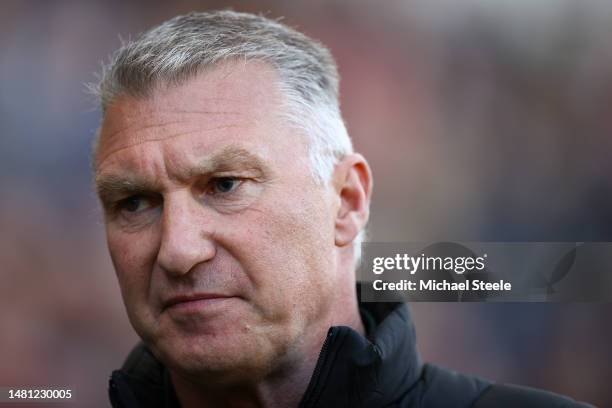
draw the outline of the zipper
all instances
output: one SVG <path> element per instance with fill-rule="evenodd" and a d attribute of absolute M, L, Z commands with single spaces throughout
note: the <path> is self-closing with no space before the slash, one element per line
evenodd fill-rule
<path fill-rule="evenodd" d="M 335 327 L 331 327 L 328 331 L 326 338 L 323 344 L 314 370 L 307 390 L 305 394 L 306 397 L 299 406 L 303 408 L 312 406 L 318 399 L 322 391 L 322 388 L 319 384 L 319 377 L 323 368 L 326 364 L 328 355 L 329 347 L 336 332 Z"/>
<path fill-rule="evenodd" d="M 109 397 L 112 407 L 120 407 L 117 396 L 118 391 L 117 390 L 117 386 L 113 378 L 112 377 L 109 381 Z"/>

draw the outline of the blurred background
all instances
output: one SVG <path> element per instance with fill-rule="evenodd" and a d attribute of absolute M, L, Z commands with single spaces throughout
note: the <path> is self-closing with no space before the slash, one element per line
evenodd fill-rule
<path fill-rule="evenodd" d="M 94 100 L 86 94 L 84 84 L 93 81 L 101 63 L 125 39 L 182 12 L 230 7 L 277 17 L 328 45 L 337 59 L 341 75 L 342 108 L 356 148 L 367 156 L 374 171 L 375 187 L 370 233 L 370 241 L 612 241 L 612 2 L 544 0 L 384 1 L 342 0 L 278 1 L 8 1 L 0 3 L 0 374 L 0 386 L 69 386 L 84 406 L 107 407 L 106 388 L 111 369 L 118 368 L 137 339 L 127 320 L 105 244 L 99 208 L 92 190 L 89 151 L 101 115 Z M 612 376 L 612 304 L 466 304 L 422 303 L 413 305 L 423 359 L 491 379 L 545 388 L 605 407 L 612 406 L 609 380 Z"/>

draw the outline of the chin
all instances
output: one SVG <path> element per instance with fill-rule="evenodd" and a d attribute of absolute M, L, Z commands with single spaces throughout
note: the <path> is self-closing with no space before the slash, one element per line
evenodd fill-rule
<path fill-rule="evenodd" d="M 273 371 L 277 353 L 269 346 L 262 345 L 261 339 L 246 338 L 246 336 L 229 336 L 227 334 L 218 336 L 210 335 L 195 337 L 191 336 L 161 340 L 150 346 L 158 359 L 173 372 L 196 382 L 203 382 L 209 385 L 224 385 L 243 382 L 265 377 Z"/>

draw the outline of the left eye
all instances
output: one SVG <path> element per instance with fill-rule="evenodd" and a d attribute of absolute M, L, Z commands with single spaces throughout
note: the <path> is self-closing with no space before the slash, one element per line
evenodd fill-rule
<path fill-rule="evenodd" d="M 224 177 L 225 178 L 220 178 L 213 180 L 212 187 L 214 193 L 228 193 L 234 190 L 239 186 L 240 182 L 238 179 L 234 178 Z"/>

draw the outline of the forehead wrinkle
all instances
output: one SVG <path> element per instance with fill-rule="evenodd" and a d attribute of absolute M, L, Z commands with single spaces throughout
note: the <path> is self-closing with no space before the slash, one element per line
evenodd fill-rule
<path fill-rule="evenodd" d="M 128 131 L 135 127 L 137 127 L 141 130 L 149 129 L 171 125 L 177 124 L 182 122 L 182 120 L 175 120 L 175 121 L 155 123 L 154 124 L 142 125 L 136 122 L 129 125 L 112 133 L 106 137 L 110 141 L 107 143 L 110 143 L 120 134 Z"/>
<path fill-rule="evenodd" d="M 127 145 L 116 148 L 108 152 L 103 156 L 97 160 L 97 167 L 99 168 L 108 157 L 113 154 L 140 144 L 163 141 L 172 139 L 180 136 L 187 135 L 195 133 L 211 131 L 223 129 L 235 128 L 239 128 L 243 126 L 237 125 L 224 125 L 220 126 L 203 129 L 197 129 L 192 131 L 184 132 L 180 132 L 173 134 L 169 135 L 165 135 L 154 138 L 148 138 L 145 140 L 141 140 L 145 137 L 136 138 L 134 142 Z"/>
<path fill-rule="evenodd" d="M 116 131 L 107 136 L 111 141 L 117 134 L 128 131 L 135 127 L 139 127 L 141 129 L 147 129 L 180 123 L 184 121 L 183 119 L 176 119 L 178 120 L 169 121 L 158 123 L 146 125 L 142 126 L 137 120 L 123 128 Z M 242 114 L 240 112 L 232 111 L 219 111 L 197 110 L 187 110 L 177 109 L 169 112 L 176 113 L 187 115 L 216 115 L 231 116 L 231 115 L 238 116 Z M 126 115 L 127 118 L 139 117 L 138 113 L 133 115 Z M 155 115 L 155 112 L 150 113 Z"/>
<path fill-rule="evenodd" d="M 184 114 L 200 114 L 209 115 L 207 114 L 216 115 L 239 115 L 243 114 L 237 111 L 211 111 L 207 110 L 189 109 L 177 109 L 172 111 L 173 112 Z M 240 101 L 238 100 L 227 100 L 237 104 Z"/>
<path fill-rule="evenodd" d="M 136 112 L 123 112 L 122 115 L 129 124 L 109 134 L 104 137 L 110 143 L 117 139 L 119 134 L 130 131 L 137 126 L 140 130 L 144 130 L 171 125 L 175 125 L 184 122 L 185 118 L 167 121 L 162 120 L 161 122 L 152 124 L 142 125 L 140 121 L 135 119 L 141 118 L 143 114 L 150 117 L 155 116 L 168 116 L 168 114 L 193 115 L 208 115 L 228 117 L 229 116 L 238 116 L 242 115 L 239 111 L 225 110 L 191 109 L 183 108 L 168 109 L 136 109 Z M 229 102 L 235 104 L 238 100 L 227 98 L 197 98 L 205 101 L 209 100 L 217 102 Z M 102 144 L 101 143 L 99 139 L 98 144 Z M 103 138 L 100 134 L 100 139 Z"/>

